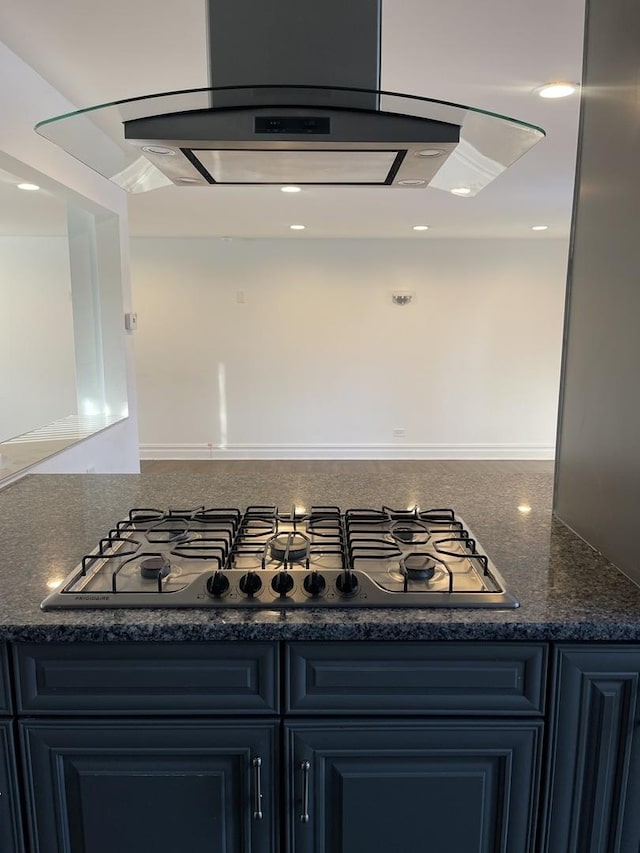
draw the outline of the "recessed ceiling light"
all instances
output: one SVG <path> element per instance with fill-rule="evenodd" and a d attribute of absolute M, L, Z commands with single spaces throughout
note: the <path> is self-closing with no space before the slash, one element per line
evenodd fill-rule
<path fill-rule="evenodd" d="M 423 186 L 426 182 L 425 180 L 417 179 L 405 179 L 398 182 L 400 185 L 407 186 Z"/>
<path fill-rule="evenodd" d="M 441 149 L 437 149 L 433 148 L 434 149 L 424 149 L 417 152 L 415 156 L 428 158 L 429 157 L 434 157 L 442 155 L 445 152 Z"/>
<path fill-rule="evenodd" d="M 291 230 L 304 230 L 306 226 L 299 224 L 294 224 L 289 226 Z"/>
<path fill-rule="evenodd" d="M 531 229 L 533 231 L 544 231 L 548 229 L 548 225 L 535 225 L 537 226 L 532 226 Z"/>
<path fill-rule="evenodd" d="M 176 153 L 173 149 L 165 147 L 157 146 L 143 146 L 142 151 L 153 154 L 158 155 L 167 155 L 172 156 Z"/>
<path fill-rule="evenodd" d="M 553 82 L 542 86 L 535 90 L 540 97 L 548 99 L 554 99 L 563 98 L 572 95 L 576 90 L 576 85 L 574 84 L 563 82 Z"/>
<path fill-rule="evenodd" d="M 301 188 L 297 186 L 289 185 L 291 186 L 284 186 L 280 188 L 281 192 L 290 193 L 297 193 L 301 191 Z"/>
<path fill-rule="evenodd" d="M 517 507 L 517 508 L 520 513 L 526 515 L 530 513 L 532 509 L 530 505 L 528 504 L 522 504 Z"/>
<path fill-rule="evenodd" d="M 27 191 L 36 191 L 40 189 L 41 188 L 37 185 L 30 183 L 21 183 L 17 185 L 19 189 Z"/>
<path fill-rule="evenodd" d="M 425 231 L 429 229 L 429 226 L 425 225 L 417 225 L 413 226 L 413 231 Z"/>
<path fill-rule="evenodd" d="M 450 193 L 461 196 L 468 196 L 471 192 L 471 188 L 462 186 L 460 187 L 452 188 Z"/>

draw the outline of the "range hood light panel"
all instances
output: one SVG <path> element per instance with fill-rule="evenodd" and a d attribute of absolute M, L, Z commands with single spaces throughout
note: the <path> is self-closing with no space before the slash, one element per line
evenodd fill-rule
<path fill-rule="evenodd" d="M 361 184 L 384 184 L 390 182 L 393 170 L 399 166 L 405 152 L 391 151 L 257 150 L 246 150 L 193 150 L 185 154 L 210 181 L 219 184 L 281 184 L 285 182 L 320 185 Z"/>

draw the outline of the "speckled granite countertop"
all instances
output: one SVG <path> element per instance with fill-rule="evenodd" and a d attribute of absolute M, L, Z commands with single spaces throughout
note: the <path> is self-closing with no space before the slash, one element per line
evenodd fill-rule
<path fill-rule="evenodd" d="M 280 476 L 241 472 L 233 475 L 31 475 L 0 491 L 0 639 L 23 641 L 72 641 L 141 640 L 168 641 L 248 639 L 253 640 L 422 640 L 489 640 L 640 641 L 640 590 L 614 567 L 551 516 L 552 476 L 545 474 L 498 473 L 488 466 L 484 473 L 474 468 L 453 476 L 434 466 L 425 473 L 390 475 L 359 477 L 357 465 L 352 476 L 325 474 Z M 466 520 L 522 605 L 513 611 L 424 609 L 299 610 L 292 612 L 195 609 L 191 610 L 126 610 L 40 611 L 39 604 L 48 593 L 47 581 L 66 576 L 112 526 L 133 507 L 245 506 L 249 504 L 276 504 L 285 510 L 294 505 L 335 504 L 342 506 L 408 506 L 417 503 L 421 508 L 451 506 Z M 516 508 L 525 502 L 533 508 L 526 516 Z"/>

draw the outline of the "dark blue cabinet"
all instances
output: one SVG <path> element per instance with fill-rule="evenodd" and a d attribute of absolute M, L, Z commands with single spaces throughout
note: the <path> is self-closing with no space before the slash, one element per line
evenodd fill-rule
<path fill-rule="evenodd" d="M 285 663 L 288 680 L 286 728 L 288 850 L 292 853 L 385 853 L 396 851 L 439 853 L 530 853 L 534 852 L 545 696 L 546 645 L 531 643 L 299 643 L 287 645 Z"/>
<path fill-rule="evenodd" d="M 23 853 L 21 822 L 18 805 L 18 795 L 16 774 L 15 770 L 14 747 L 10 721 L 0 721 L 0 852 L 5 853 Z"/>
<path fill-rule="evenodd" d="M 217 853 L 271 853 L 275 850 L 276 816 L 278 805 L 275 761 L 278 725 L 254 720 L 241 722 L 133 720 L 50 721 L 30 720 L 21 723 L 28 808 L 32 848 L 40 853 Z"/>
<path fill-rule="evenodd" d="M 239 643 L 16 645 L 13 655 L 29 831 L 33 853 L 345 853 L 424 851 L 437 853 L 533 853 L 543 722 L 547 647 L 540 643 L 302 643 L 288 645 Z M 285 671 L 280 679 L 281 652 Z"/>
<path fill-rule="evenodd" d="M 549 751 L 547 833 L 543 850 L 547 853 L 637 853 L 640 849 L 640 709 L 638 693 L 640 674 L 640 646 L 595 646 L 564 646 L 556 651 L 554 700 Z"/>
<path fill-rule="evenodd" d="M 15 747 L 11 719 L 12 704 L 7 649 L 0 643 L 0 853 L 20 853 L 24 851 L 16 767 Z"/>
<path fill-rule="evenodd" d="M 392 851 L 427 851 L 431 853 L 526 853 L 533 850 L 542 727 L 542 722 L 532 720 L 474 721 L 452 720 L 417 721 L 404 719 L 383 721 L 301 722 L 286 726 L 290 773 L 288 792 L 290 849 L 296 853 L 388 853 Z"/>
<path fill-rule="evenodd" d="M 0 853 L 320 853 L 637 853 L 640 849 L 640 645 L 559 645 L 553 649 L 551 678 L 546 682 L 548 646 L 542 643 L 322 643 L 296 642 L 281 648 L 275 643 L 200 644 L 18 645 L 12 651 L 14 698 L 7 658 L 0 646 Z M 18 789 L 12 714 L 18 715 L 23 781 Z M 25 814 L 31 844 L 24 846 L 19 814 Z"/>

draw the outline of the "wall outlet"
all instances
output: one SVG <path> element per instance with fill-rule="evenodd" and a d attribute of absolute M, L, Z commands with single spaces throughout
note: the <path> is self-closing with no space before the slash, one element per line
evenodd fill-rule
<path fill-rule="evenodd" d="M 392 433 L 394 438 L 400 438 L 405 436 L 405 428 L 393 428 Z"/>
<path fill-rule="evenodd" d="M 240 290 L 236 292 L 236 302 L 239 304 L 244 304 L 245 302 L 245 292 L 241 290 Z"/>

